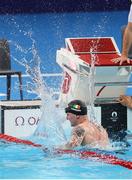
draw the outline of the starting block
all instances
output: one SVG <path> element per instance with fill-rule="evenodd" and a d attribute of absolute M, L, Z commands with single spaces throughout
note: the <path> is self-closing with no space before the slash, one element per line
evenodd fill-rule
<path fill-rule="evenodd" d="M 117 99 L 121 94 L 126 94 L 126 90 L 128 85 L 132 85 L 130 81 L 132 63 L 129 64 L 125 63 L 120 66 L 112 62 L 112 59 L 116 58 L 120 56 L 120 52 L 113 37 L 101 37 L 93 38 L 66 38 L 65 40 L 66 48 L 63 48 L 57 51 L 57 55 L 56 59 L 57 63 L 61 66 L 64 72 L 63 80 L 59 99 L 60 103 L 65 104 L 74 99 L 80 99 L 84 101 L 88 104 L 90 104 L 91 95 L 94 101 Z M 91 88 L 92 83 L 92 90 Z"/>

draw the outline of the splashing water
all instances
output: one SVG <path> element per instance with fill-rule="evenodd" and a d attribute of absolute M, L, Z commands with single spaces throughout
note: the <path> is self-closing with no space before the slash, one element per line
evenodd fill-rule
<path fill-rule="evenodd" d="M 55 102 L 55 100 L 53 98 L 53 94 L 54 94 L 52 89 L 48 87 L 46 83 L 43 79 L 43 78 L 40 67 L 41 67 L 41 60 L 38 54 L 37 49 L 35 44 L 35 40 L 32 37 L 32 33 L 30 33 L 30 38 L 32 41 L 32 47 L 28 51 L 32 53 L 32 57 L 34 57 L 29 61 L 30 60 L 27 61 L 24 57 L 21 61 L 16 59 L 15 60 L 26 68 L 26 72 L 29 76 L 32 82 L 27 82 L 27 86 L 28 92 L 31 92 L 37 94 L 38 97 L 42 100 L 41 109 L 42 114 L 37 128 L 34 133 L 33 136 L 36 136 L 42 140 L 43 142 L 40 143 L 45 144 L 49 146 L 49 147 L 52 146 L 62 143 L 61 144 L 66 142 L 66 137 L 62 126 L 63 120 L 64 119 L 62 109 L 56 107 Z M 20 46 L 19 49 L 21 49 Z"/>
<path fill-rule="evenodd" d="M 91 52 L 91 65 L 89 75 L 88 81 L 89 87 L 88 85 L 89 99 L 89 109 L 90 113 L 89 111 L 90 119 L 90 120 L 95 121 L 96 121 L 94 110 L 95 93 L 95 84 L 94 86 L 95 82 L 95 56 L 96 55 L 92 54 L 92 48 L 90 52 Z"/>
<path fill-rule="evenodd" d="M 94 109 L 94 103 L 96 98 L 95 93 L 96 95 L 95 90 L 95 75 L 96 71 L 95 66 L 95 61 L 97 64 L 98 59 L 97 55 L 93 52 L 97 52 L 97 47 L 99 43 L 99 39 L 96 43 L 96 45 L 93 41 L 92 44 L 92 45 L 90 49 L 91 58 L 90 65 L 91 65 L 89 74 L 88 79 L 88 83 L 89 87 L 88 85 L 89 103 L 89 116 L 90 120 L 97 124 L 98 124 L 97 121 Z"/>

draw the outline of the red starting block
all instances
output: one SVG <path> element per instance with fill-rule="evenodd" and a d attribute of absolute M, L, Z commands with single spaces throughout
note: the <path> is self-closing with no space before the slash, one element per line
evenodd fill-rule
<path fill-rule="evenodd" d="M 111 60 L 120 56 L 120 52 L 113 37 L 101 37 L 93 38 L 66 38 L 65 40 L 66 48 L 57 51 L 57 63 L 63 68 L 64 72 L 64 79 L 62 85 L 60 97 L 61 102 L 66 103 L 74 99 L 81 99 L 88 103 L 90 98 L 89 91 L 89 84 L 90 68 L 94 60 L 95 68 L 95 73 L 93 79 L 95 88 L 95 92 L 93 91 L 95 98 L 96 99 L 118 98 L 120 94 L 125 94 L 127 86 L 131 84 L 129 81 L 130 80 L 132 61 L 130 64 L 124 63 L 120 66 Z"/>
<path fill-rule="evenodd" d="M 66 46 L 66 48 L 74 54 L 78 55 L 82 60 L 90 64 L 91 60 L 91 54 L 95 54 L 95 66 L 119 66 L 119 62 L 118 64 L 114 64 L 116 63 L 112 62 L 112 59 L 120 57 L 120 52 L 113 37 L 102 37 L 104 38 L 97 37 L 99 38 L 68 38 L 65 40 Z M 132 65 L 132 61 L 130 64 L 124 62 L 122 66 L 130 66 Z"/>

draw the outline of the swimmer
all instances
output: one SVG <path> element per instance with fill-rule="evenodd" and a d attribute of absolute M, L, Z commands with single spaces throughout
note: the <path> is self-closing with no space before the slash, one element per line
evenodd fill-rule
<path fill-rule="evenodd" d="M 72 100 L 65 109 L 65 111 L 67 115 L 67 120 L 69 120 L 73 128 L 71 138 L 63 147 L 60 148 L 66 149 L 70 149 L 79 146 L 83 146 L 88 145 L 91 147 L 95 147 L 104 148 L 109 144 L 109 140 L 108 135 L 105 129 L 100 125 L 95 124 L 95 123 L 90 121 L 87 115 L 87 108 L 84 102 L 83 102 L 79 100 Z"/>

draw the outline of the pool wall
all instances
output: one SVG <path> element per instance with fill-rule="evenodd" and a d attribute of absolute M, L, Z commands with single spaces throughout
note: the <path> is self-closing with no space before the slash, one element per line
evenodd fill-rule
<path fill-rule="evenodd" d="M 37 127 L 38 124 L 41 117 L 41 113 L 40 108 L 41 101 L 39 100 L 36 100 L 32 101 L 9 101 L 1 102 L 0 107 L 0 112 L 1 116 L 0 121 L 0 133 L 1 133 L 17 137 L 27 137 L 33 134 L 33 133 Z M 117 103 L 108 103 L 110 104 L 102 103 L 96 103 L 94 109 L 96 118 L 99 124 L 102 124 L 107 130 L 110 138 L 114 135 L 114 139 L 118 134 L 124 134 L 125 131 L 128 130 L 132 131 L 132 125 L 131 120 L 132 114 L 132 110 L 128 109 L 125 107 Z M 64 117 L 65 119 L 65 115 L 64 113 Z M 62 109 L 61 112 L 62 114 Z"/>

